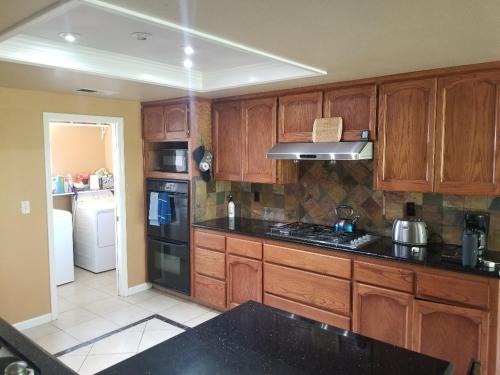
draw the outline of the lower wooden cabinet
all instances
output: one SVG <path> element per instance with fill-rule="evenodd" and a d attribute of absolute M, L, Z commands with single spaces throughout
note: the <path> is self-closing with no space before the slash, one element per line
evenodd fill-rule
<path fill-rule="evenodd" d="M 410 294 L 379 287 L 372 286 L 356 282 L 353 285 L 353 314 L 352 319 L 353 331 L 372 338 L 402 347 L 410 349 L 411 347 L 412 322 L 413 318 L 412 310 L 414 297 Z"/>
<path fill-rule="evenodd" d="M 209 305 L 222 309 L 226 309 L 226 282 L 218 280 L 198 274 L 195 275 L 195 280 L 194 297 L 200 301 Z"/>
<path fill-rule="evenodd" d="M 244 302 L 251 300 L 258 302 L 262 302 L 262 262 L 260 261 L 232 255 L 227 255 L 227 307 L 231 308 L 235 307 Z"/>
<path fill-rule="evenodd" d="M 467 375 L 467 370 L 472 360 L 480 360 L 483 373 L 487 374 L 488 364 L 488 335 L 489 313 L 474 309 L 417 300 L 414 303 L 414 321 L 413 350 L 435 357 L 452 362 L 455 370 L 454 375 Z"/>

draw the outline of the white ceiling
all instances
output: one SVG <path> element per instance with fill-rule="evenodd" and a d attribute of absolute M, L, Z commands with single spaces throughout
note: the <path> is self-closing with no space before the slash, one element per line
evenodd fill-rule
<path fill-rule="evenodd" d="M 295 80 L 215 91 L 203 96 L 215 97 L 367 77 L 448 66 L 500 60 L 500 2 L 496 0 L 423 0 L 419 1 L 405 0 L 283 0 L 261 1 L 235 0 L 147 0 L 105 0 L 111 3 L 172 22 L 179 23 L 198 30 L 327 71 L 328 75 Z M 77 73 L 65 74 L 66 82 L 46 78 L 54 76 L 54 69 L 14 66 L 9 63 L 0 63 L 0 85 L 68 91 L 72 82 L 89 78 L 85 74 Z M 157 99 L 184 95 L 186 91 L 158 87 L 153 85 L 132 83 L 121 80 L 95 77 L 88 81 L 100 88 L 120 92 L 116 96 L 140 99 Z M 2 0 L 0 7 L 0 29 L 5 27 L 50 3 L 42 0 Z M 29 72 L 30 80 L 26 79 L 25 71 Z"/>

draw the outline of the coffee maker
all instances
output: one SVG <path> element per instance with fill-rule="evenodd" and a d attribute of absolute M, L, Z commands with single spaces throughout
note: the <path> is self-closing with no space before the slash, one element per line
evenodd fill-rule
<path fill-rule="evenodd" d="M 488 213 L 480 212 L 466 212 L 464 218 L 464 234 L 467 233 L 472 234 L 477 237 L 478 244 L 477 245 L 477 253 L 478 261 L 481 262 L 484 258 L 487 246 L 487 240 L 489 225 L 490 217 Z"/>

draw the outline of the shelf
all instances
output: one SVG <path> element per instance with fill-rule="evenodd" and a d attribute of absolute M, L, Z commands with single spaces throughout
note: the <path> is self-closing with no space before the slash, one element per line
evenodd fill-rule
<path fill-rule="evenodd" d="M 145 177 L 148 178 L 158 178 L 173 179 L 190 180 L 191 175 L 189 174 L 191 173 L 178 173 L 166 172 L 152 171 L 148 171 L 146 172 L 145 173 Z"/>
<path fill-rule="evenodd" d="M 53 197 L 64 196 L 69 196 L 77 194 L 94 193 L 96 193 L 102 191 L 114 191 L 114 189 L 102 189 L 100 190 L 87 190 L 77 191 L 76 193 L 72 192 L 66 193 L 53 193 L 52 195 Z"/>

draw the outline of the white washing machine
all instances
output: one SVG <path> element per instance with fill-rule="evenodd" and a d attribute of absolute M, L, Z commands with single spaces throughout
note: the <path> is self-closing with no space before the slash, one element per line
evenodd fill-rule
<path fill-rule="evenodd" d="M 55 271 L 56 285 L 60 285 L 75 281 L 74 280 L 74 268 L 73 245 L 73 221 L 71 212 L 57 209 L 53 209 L 54 248 L 55 252 Z"/>
<path fill-rule="evenodd" d="M 109 191 L 100 191 L 96 192 L 80 193 L 74 205 L 75 219 L 74 229 L 75 243 L 75 264 L 80 267 L 95 273 L 116 269 L 115 225 L 115 204 L 114 195 Z"/>

